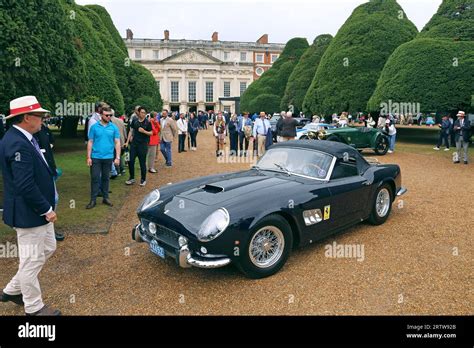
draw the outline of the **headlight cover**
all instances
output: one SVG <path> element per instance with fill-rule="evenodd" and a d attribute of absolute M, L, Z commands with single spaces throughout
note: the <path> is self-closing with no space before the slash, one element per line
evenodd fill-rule
<path fill-rule="evenodd" d="M 203 242 L 207 242 L 211 241 L 216 238 L 222 233 L 223 233 L 228 226 L 230 222 L 230 216 L 228 212 L 225 208 L 220 208 L 207 217 L 205 221 L 203 222 L 197 235 L 199 241 Z"/>
<path fill-rule="evenodd" d="M 137 211 L 138 212 L 144 211 L 145 210 L 157 204 L 160 198 L 160 193 L 158 189 L 155 189 L 144 198 L 139 207 Z"/>

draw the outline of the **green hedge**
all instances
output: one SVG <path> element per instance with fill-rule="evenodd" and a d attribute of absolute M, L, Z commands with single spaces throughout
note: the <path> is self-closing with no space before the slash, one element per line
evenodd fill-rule
<path fill-rule="evenodd" d="M 466 41 L 470 41 L 474 40 L 474 4 L 472 1 L 462 0 L 444 0 L 440 6 L 437 12 L 431 19 L 419 35 L 418 38 L 433 38 L 458 40 Z"/>
<path fill-rule="evenodd" d="M 296 114 L 303 110 L 303 104 L 304 98 L 310 86 L 316 72 L 316 70 L 324 53 L 328 47 L 333 37 L 328 34 L 318 36 L 313 43 L 305 52 L 294 69 L 289 78 L 286 87 L 284 95 L 281 101 L 280 108 L 282 110 L 288 110 L 289 105 L 293 105 L 295 113 Z"/>
<path fill-rule="evenodd" d="M 278 97 L 277 109 L 279 108 L 286 86 L 288 79 L 299 60 L 309 46 L 307 40 L 303 38 L 294 38 L 289 41 L 278 59 L 269 70 L 262 74 L 260 78 L 251 84 L 241 97 L 241 110 L 253 113 L 263 111 L 272 112 L 264 108 L 269 105 L 261 98 L 256 98 L 263 95 L 273 95 L 271 106 L 277 100 L 274 96 Z"/>
<path fill-rule="evenodd" d="M 161 108 L 162 102 L 157 85 L 151 73 L 143 67 L 129 60 L 127 50 L 108 13 L 103 7 L 95 5 L 79 6 L 72 0 L 34 0 L 26 2 L 0 1 L 0 66 L 2 74 L 0 81 L 0 112 L 7 114 L 10 100 L 26 95 L 35 95 L 45 107 L 54 112 L 56 103 L 69 102 L 85 102 L 93 97 L 110 102 L 119 114 L 131 111 L 138 100 L 146 97 L 157 109 Z M 19 61 L 20 67 L 14 66 Z"/>
<path fill-rule="evenodd" d="M 0 113 L 9 114 L 9 100 L 26 95 L 36 95 L 43 106 L 53 111 L 56 103 L 65 99 L 74 99 L 84 92 L 85 84 L 84 72 L 85 66 L 74 46 L 72 26 L 66 19 L 68 14 L 62 4 L 54 0 L 35 1 L 0 1 L 0 69 L 1 73 L 0 82 Z"/>
<path fill-rule="evenodd" d="M 398 46 L 414 38 L 417 33 L 417 29 L 409 19 L 395 0 L 372 0 L 354 9 L 352 14 L 336 35 L 322 58 L 313 81 L 304 100 L 305 113 L 329 115 L 335 112 L 347 111 L 352 113 L 365 110 L 368 102 L 375 89 L 377 81 L 384 66 L 389 57 Z"/>
<path fill-rule="evenodd" d="M 368 104 L 368 110 L 379 111 L 381 103 L 386 103 L 390 100 L 400 103 L 420 103 L 420 112 L 452 112 L 460 109 L 473 110 L 472 100 L 474 93 L 474 38 L 472 34 L 474 5 L 468 10 L 461 7 L 467 1 L 449 0 L 444 0 L 437 12 L 416 39 L 399 47 L 390 58 L 385 67 L 378 82 L 377 87 Z"/>

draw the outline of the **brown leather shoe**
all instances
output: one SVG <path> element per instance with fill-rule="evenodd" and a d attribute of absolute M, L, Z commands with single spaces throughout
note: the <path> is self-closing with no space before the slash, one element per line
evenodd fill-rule
<path fill-rule="evenodd" d="M 55 310 L 45 305 L 42 309 L 34 313 L 25 313 L 27 317 L 28 316 L 60 316 L 61 314 L 61 312 L 59 310 Z"/>
<path fill-rule="evenodd" d="M 13 302 L 18 305 L 24 305 L 21 294 L 19 295 L 10 295 L 3 292 L 2 293 L 1 302 Z"/>

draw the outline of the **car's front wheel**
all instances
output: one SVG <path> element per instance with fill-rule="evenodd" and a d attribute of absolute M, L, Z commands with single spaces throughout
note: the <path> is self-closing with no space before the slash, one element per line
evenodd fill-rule
<path fill-rule="evenodd" d="M 293 239 L 291 228 L 286 220 L 282 217 L 278 215 L 269 215 L 261 220 L 250 232 L 248 238 L 242 246 L 240 260 L 237 265 L 247 277 L 257 279 L 270 276 L 278 272 L 286 262 L 291 251 Z"/>
<path fill-rule="evenodd" d="M 384 155 L 388 152 L 389 146 L 389 142 L 386 136 L 379 136 L 376 140 L 374 151 L 378 156 Z"/>
<path fill-rule="evenodd" d="M 380 225 L 384 223 L 388 218 L 390 214 L 393 200 L 392 197 L 393 194 L 390 185 L 384 184 L 378 188 L 375 195 L 375 199 L 372 206 L 372 211 L 369 220 L 370 223 L 374 225 Z"/>

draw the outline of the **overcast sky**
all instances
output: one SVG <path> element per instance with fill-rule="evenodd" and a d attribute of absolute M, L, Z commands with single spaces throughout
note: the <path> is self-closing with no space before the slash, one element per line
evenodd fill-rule
<path fill-rule="evenodd" d="M 83 0 L 75 0 L 79 4 L 99 4 L 107 9 L 120 33 L 124 38 L 126 29 L 132 29 L 135 38 L 145 38 L 162 39 L 164 29 L 170 30 L 170 39 L 203 39 L 210 40 L 214 31 L 219 32 L 219 39 L 223 41 L 255 41 L 263 34 L 268 33 L 270 42 L 283 43 L 294 37 L 305 37 L 311 43 L 317 35 L 328 33 L 335 35 L 339 29 L 357 6 L 369 0 L 220 0 Z M 437 10 L 443 0 L 398 0 L 412 22 L 421 30 Z"/>

